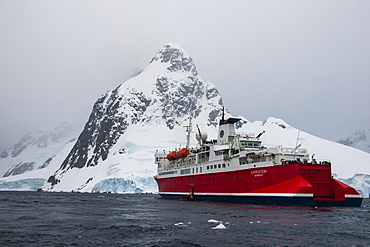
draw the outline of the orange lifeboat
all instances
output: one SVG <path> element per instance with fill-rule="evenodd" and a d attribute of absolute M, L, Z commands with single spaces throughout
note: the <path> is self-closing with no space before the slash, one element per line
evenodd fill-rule
<path fill-rule="evenodd" d="M 170 160 L 174 160 L 178 159 L 177 154 L 177 152 L 175 151 L 170 152 L 167 156 L 167 159 Z"/>
<path fill-rule="evenodd" d="M 177 152 L 177 157 L 180 158 L 184 158 L 189 155 L 189 150 L 186 148 L 182 148 L 181 150 Z"/>

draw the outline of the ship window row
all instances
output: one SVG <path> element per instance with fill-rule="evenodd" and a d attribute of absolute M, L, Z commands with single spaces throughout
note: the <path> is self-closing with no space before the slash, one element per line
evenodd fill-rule
<path fill-rule="evenodd" d="M 299 149 L 297 150 L 293 148 L 283 148 L 280 150 L 284 153 L 289 153 L 287 154 L 296 153 L 306 154 L 307 152 L 307 150 L 305 149 Z"/>
<path fill-rule="evenodd" d="M 185 169 L 180 170 L 180 175 L 184 175 L 194 173 L 192 174 L 197 173 L 199 172 L 202 173 L 202 167 L 199 167 L 199 170 L 198 167 L 195 168 L 191 168 Z"/>
<path fill-rule="evenodd" d="M 207 166 L 207 170 L 211 169 L 224 168 L 226 167 L 226 164 L 224 163 L 222 164 L 218 164 Z M 228 165 L 229 167 L 229 164 Z"/>
<path fill-rule="evenodd" d="M 248 143 L 244 142 L 241 142 L 241 146 L 244 147 L 257 147 L 260 145 L 258 143 L 254 143 L 246 142 Z"/>
<path fill-rule="evenodd" d="M 243 165 L 253 163 L 261 162 L 272 161 L 273 159 L 273 157 L 271 156 L 249 156 L 247 157 L 243 157 L 239 159 L 240 166 L 241 165 Z"/>
<path fill-rule="evenodd" d="M 169 171 L 165 172 L 160 172 L 159 174 L 160 176 L 165 175 L 175 174 L 178 172 L 176 171 Z"/>

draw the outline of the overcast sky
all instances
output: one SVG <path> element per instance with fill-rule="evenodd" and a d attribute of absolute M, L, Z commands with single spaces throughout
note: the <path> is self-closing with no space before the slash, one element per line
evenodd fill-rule
<path fill-rule="evenodd" d="M 96 99 L 108 90 L 127 80 L 139 68 L 144 67 L 165 43 L 174 42 L 183 47 L 192 57 L 203 80 L 213 82 L 219 90 L 226 106 L 233 115 L 242 115 L 251 121 L 264 120 L 271 116 L 283 119 L 290 125 L 317 136 L 335 141 L 350 134 L 360 128 L 370 128 L 370 1 L 246 1 L 157 1 L 82 1 L 78 0 L 68 1 L 12 1 L 0 0 L 0 152 L 16 142 L 33 128 L 50 129 L 64 120 L 82 126 L 87 120 Z"/>

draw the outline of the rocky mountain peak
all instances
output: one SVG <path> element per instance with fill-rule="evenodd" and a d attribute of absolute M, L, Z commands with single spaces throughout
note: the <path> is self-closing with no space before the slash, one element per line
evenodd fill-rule
<path fill-rule="evenodd" d="M 202 115 L 203 120 L 209 125 L 217 126 L 216 118 L 221 114 L 222 104 L 221 97 L 212 83 L 205 83 L 198 74 L 193 59 L 179 46 L 171 43 L 165 45 L 160 49 L 146 68 L 137 75 L 100 97 L 94 105 L 90 117 L 71 152 L 64 161 L 60 169 L 60 171 L 74 167 L 78 168 L 94 166 L 107 159 L 111 149 L 125 132 L 129 126 L 138 124 L 143 125 L 161 125 L 166 126 L 171 130 L 176 126 L 182 126 L 183 123 L 188 121 L 189 117 L 196 118 Z"/>
<path fill-rule="evenodd" d="M 173 43 L 168 43 L 161 48 L 153 58 L 150 64 L 155 63 L 153 62 L 158 62 L 167 64 L 167 71 L 170 72 L 190 72 L 190 73 L 195 76 L 199 74 L 198 73 L 194 63 L 191 57 L 187 54 L 185 50 L 178 45 Z"/>

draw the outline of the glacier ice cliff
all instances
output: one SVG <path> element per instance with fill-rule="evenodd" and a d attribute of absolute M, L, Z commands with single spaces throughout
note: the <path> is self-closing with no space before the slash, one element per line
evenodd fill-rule
<path fill-rule="evenodd" d="M 93 188 L 91 192 L 103 192 L 124 193 L 136 193 L 151 192 L 155 191 L 157 186 L 155 181 L 153 177 L 142 178 L 138 177 L 133 179 L 113 178 L 105 179 L 97 183 Z"/>

